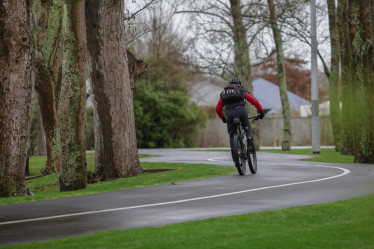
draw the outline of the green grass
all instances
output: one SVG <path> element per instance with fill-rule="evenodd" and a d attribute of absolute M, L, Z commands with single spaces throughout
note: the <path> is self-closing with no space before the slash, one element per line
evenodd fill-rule
<path fill-rule="evenodd" d="M 312 149 L 292 149 L 289 151 L 283 151 L 279 149 L 263 149 L 259 151 L 262 152 L 278 153 L 287 154 L 308 155 L 313 155 L 314 157 L 313 158 L 303 159 L 302 160 L 308 161 L 319 162 L 340 163 L 354 163 L 354 157 L 352 156 L 346 155 L 342 155 L 338 152 L 335 151 L 335 149 L 326 149 L 322 148 L 320 151 L 320 154 L 314 154 L 312 153 Z"/>
<path fill-rule="evenodd" d="M 29 160 L 29 165 L 30 175 L 33 176 L 38 175 L 40 171 L 41 167 L 42 169 L 46 161 L 46 156 L 31 156 Z M 95 153 L 87 153 L 86 156 L 87 166 L 88 164 L 87 169 L 89 171 L 94 171 L 95 157 Z M 154 155 L 149 155 L 139 154 L 139 159 L 143 158 L 158 157 Z"/>
<path fill-rule="evenodd" d="M 158 163 L 142 162 L 140 166 L 144 169 L 176 169 L 155 173 L 145 173 L 137 176 L 108 181 L 92 184 L 88 184 L 86 189 L 66 192 L 60 192 L 59 189 L 58 180 L 59 174 L 54 174 L 29 180 L 27 182 L 28 186 L 34 194 L 34 196 L 17 197 L 7 198 L 0 198 L 0 205 L 49 199 L 54 199 L 64 197 L 98 193 L 124 189 L 140 187 L 184 181 L 205 178 L 233 173 L 237 170 L 233 168 L 212 165 L 196 164 L 168 163 Z M 43 161 L 42 157 L 33 158 L 30 159 L 30 172 L 37 174 L 43 166 L 45 162 L 45 156 Z M 88 170 L 93 171 L 93 166 L 88 163 Z"/>
<path fill-rule="evenodd" d="M 242 215 L 207 219 L 157 227 L 138 228 L 95 233 L 95 234 L 71 238 L 67 238 L 44 242 L 35 242 L 4 247 L 9 248 L 93 248 L 145 248 L 160 249 L 171 248 L 175 249 L 192 248 L 196 249 L 203 248 L 258 248 L 313 249 L 317 248 L 332 249 L 342 248 L 347 249 L 367 249 L 374 248 L 374 208 L 374 195 L 326 204 L 298 207 L 272 211 L 267 211 Z"/>

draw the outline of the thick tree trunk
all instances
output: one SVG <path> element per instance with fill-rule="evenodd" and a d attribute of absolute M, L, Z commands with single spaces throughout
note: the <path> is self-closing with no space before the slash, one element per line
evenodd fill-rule
<path fill-rule="evenodd" d="M 372 1 L 368 0 L 353 0 L 349 2 L 350 18 L 349 16 L 351 30 L 354 30 L 354 35 L 352 41 L 352 50 L 353 65 L 352 69 L 353 81 L 353 94 L 355 110 L 354 129 L 354 135 L 353 139 L 354 143 L 354 154 L 356 163 L 374 163 L 374 127 L 372 113 L 373 105 L 371 105 L 374 97 L 373 92 L 374 79 L 373 56 L 372 58 L 374 46 L 371 42 L 373 40 L 372 25 L 372 18 L 371 9 Z"/>
<path fill-rule="evenodd" d="M 338 27 L 340 40 L 341 58 L 341 68 L 342 106 L 342 128 L 340 150 L 341 154 L 348 154 L 353 155 L 354 148 L 353 147 L 353 138 L 354 122 L 355 116 L 353 115 L 354 111 L 354 106 L 352 82 L 352 56 L 351 52 L 352 50 L 351 45 L 352 37 L 351 37 L 353 33 L 351 29 L 347 20 L 349 15 L 348 10 L 348 0 L 338 0 Z"/>
<path fill-rule="evenodd" d="M 32 47 L 33 47 L 31 31 L 31 14 L 32 0 L 27 1 L 23 0 L 0 0 L 0 109 L 0 197 L 19 196 L 32 195 L 25 181 L 25 169 L 27 154 L 27 146 L 29 137 L 30 119 L 30 113 L 32 98 L 32 91 L 34 82 L 32 56 Z"/>
<path fill-rule="evenodd" d="M 329 75 L 329 88 L 330 110 L 330 117 L 332 128 L 334 140 L 335 141 L 336 151 L 340 151 L 341 143 L 341 124 L 342 126 L 340 103 L 340 91 L 341 93 L 340 84 L 340 53 L 339 34 L 337 26 L 337 9 L 335 4 L 335 0 L 327 0 L 328 7 L 329 23 L 330 36 L 331 46 L 331 71 Z"/>
<path fill-rule="evenodd" d="M 231 15 L 233 19 L 233 24 L 232 28 L 234 44 L 234 69 L 236 76 L 241 80 L 243 87 L 252 93 L 253 91 L 249 51 L 249 46 L 247 41 L 247 37 L 246 30 L 243 23 L 242 7 L 240 1 L 241 0 L 230 0 L 230 7 Z M 251 123 L 253 133 L 254 141 L 259 141 L 259 135 L 258 126 L 256 122 Z M 247 106 L 250 116 L 255 116 L 257 113 L 254 107 Z M 256 149 L 259 149 L 259 144 L 255 142 Z"/>
<path fill-rule="evenodd" d="M 88 49 L 91 57 L 92 65 L 91 77 L 101 133 L 100 147 L 95 149 L 102 158 L 95 161 L 103 163 L 103 165 L 97 165 L 96 172 L 100 174 L 102 180 L 114 178 L 133 176 L 142 173 L 138 158 L 136 139 L 132 92 L 129 75 L 124 37 L 124 8 L 123 1 L 102 0 L 98 1 L 92 0 L 87 0 L 86 5 L 87 21 Z"/>
<path fill-rule="evenodd" d="M 97 104 L 95 100 L 94 102 L 94 123 L 95 145 L 95 174 L 102 175 L 103 169 L 105 164 L 104 155 L 105 155 L 104 151 L 104 147 L 102 133 L 102 129 L 97 111 Z M 130 77 L 130 83 L 131 89 L 133 92 L 135 82 L 139 76 L 146 72 L 147 66 L 143 61 L 136 58 L 132 53 L 127 50 L 128 65 Z M 96 99 L 93 95 L 94 100 Z"/>
<path fill-rule="evenodd" d="M 287 151 L 291 149 L 290 140 L 291 142 L 291 113 L 288 99 L 287 90 L 286 75 L 284 62 L 283 47 L 283 43 L 281 35 L 277 23 L 277 18 L 276 9 L 273 0 L 268 0 L 268 3 L 270 15 L 270 21 L 273 32 L 274 39 L 276 47 L 277 60 L 278 78 L 279 82 L 280 96 L 282 105 L 283 121 L 282 144 L 282 150 Z"/>
<path fill-rule="evenodd" d="M 57 142 L 56 139 L 57 119 L 57 115 L 55 99 L 53 82 L 50 74 L 44 67 L 41 63 L 37 63 L 38 73 L 36 79 L 36 87 L 35 87 L 38 92 L 38 100 L 41 111 L 44 130 L 45 136 L 45 144 L 47 151 L 47 159 L 46 163 L 44 167 L 41 171 L 42 175 L 59 172 L 60 168 L 59 161 L 59 156 L 56 148 L 55 147 Z"/>
<path fill-rule="evenodd" d="M 36 23 L 37 47 L 39 55 L 36 61 L 36 77 L 35 88 L 38 93 L 38 98 L 42 119 L 45 137 L 45 144 L 47 155 L 47 159 L 44 168 L 40 170 L 42 175 L 59 172 L 60 168 L 59 161 L 59 155 L 58 150 L 56 147 L 58 143 L 56 140 L 56 131 L 58 128 L 55 89 L 55 83 L 58 78 L 58 73 L 61 63 L 60 33 L 61 31 L 61 1 L 56 1 L 51 7 L 51 2 L 48 0 L 35 0 L 34 5 L 34 16 L 39 17 Z"/>
<path fill-rule="evenodd" d="M 85 7 L 84 0 L 65 0 L 63 6 L 62 50 L 62 73 L 61 92 L 59 97 L 58 114 L 58 118 L 60 127 L 58 137 L 60 140 L 60 163 L 61 167 L 60 184 L 60 191 L 71 191 L 86 188 L 85 138 L 85 87 L 85 79 L 84 75 L 85 63 L 85 55 L 84 53 L 86 44 L 85 33 Z"/>

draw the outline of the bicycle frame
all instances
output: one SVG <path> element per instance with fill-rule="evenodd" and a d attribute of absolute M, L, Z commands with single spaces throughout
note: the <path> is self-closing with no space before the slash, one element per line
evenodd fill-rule
<path fill-rule="evenodd" d="M 257 172 L 257 164 L 256 153 L 254 147 L 253 139 L 247 142 L 246 135 L 244 131 L 241 127 L 241 122 L 239 117 L 234 117 L 233 123 L 236 127 L 235 129 L 235 133 L 233 134 L 232 141 L 230 141 L 231 149 L 233 160 L 238 171 L 240 175 L 244 175 L 246 171 L 246 161 L 248 160 L 249 169 L 253 175 Z M 255 119 L 255 120 L 259 119 L 259 116 L 254 116 L 247 119 Z M 247 143 L 250 143 L 251 147 L 250 152 L 247 148 Z"/>

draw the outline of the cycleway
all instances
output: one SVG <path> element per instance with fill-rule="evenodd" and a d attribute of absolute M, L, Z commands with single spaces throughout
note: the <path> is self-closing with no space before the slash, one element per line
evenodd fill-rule
<path fill-rule="evenodd" d="M 206 218 L 233 215 L 298 206 L 331 202 L 366 195 L 374 193 L 374 165 L 340 164 L 307 162 L 298 160 L 307 156 L 264 153 L 258 153 L 258 172 L 254 176 L 247 170 L 246 176 L 241 176 L 237 173 L 229 175 L 183 182 L 131 189 L 73 197 L 0 206 L 0 245 L 47 240 L 93 233 L 99 231 L 149 226 L 156 226 Z M 234 167 L 229 152 L 212 151 L 200 151 L 184 149 L 140 149 L 138 153 L 160 156 L 143 159 L 141 161 L 190 163 L 201 163 Z"/>

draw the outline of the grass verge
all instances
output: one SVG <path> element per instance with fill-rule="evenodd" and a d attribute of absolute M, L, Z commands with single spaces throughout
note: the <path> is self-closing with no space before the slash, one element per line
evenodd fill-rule
<path fill-rule="evenodd" d="M 142 162 L 140 166 L 144 169 L 176 169 L 155 173 L 145 173 L 137 176 L 117 179 L 117 180 L 101 182 L 93 184 L 88 184 L 86 189 L 74 191 L 64 192 L 59 192 L 59 182 L 58 180 L 59 174 L 54 174 L 29 180 L 27 182 L 28 186 L 34 194 L 34 196 L 17 197 L 7 198 L 0 198 L 0 205 L 11 204 L 25 202 L 74 196 L 120 190 L 130 188 L 140 187 L 178 182 L 217 176 L 233 173 L 237 170 L 233 168 L 212 165 L 196 164 L 168 163 L 158 163 Z M 30 159 L 30 172 L 34 173 L 39 172 L 40 168 L 45 164 L 45 159 L 38 157 Z M 88 170 L 93 171 L 93 167 L 88 166 Z"/>
<path fill-rule="evenodd" d="M 4 248 L 81 248 L 81 244 L 86 248 L 154 248 L 172 248 L 176 249 L 191 248 L 276 248 L 297 249 L 319 248 L 330 249 L 342 248 L 347 249 L 374 248 L 373 226 L 374 222 L 374 211 L 372 207 L 374 203 L 374 195 L 326 204 L 290 208 L 281 210 L 261 212 L 235 216 L 207 219 L 157 227 L 138 228 L 95 233 L 95 234 L 71 238 L 67 238 L 44 242 L 37 242 L 8 246 Z"/>
<path fill-rule="evenodd" d="M 320 151 L 320 154 L 314 154 L 312 153 L 312 149 L 293 149 L 289 151 L 283 151 L 280 149 L 263 149 L 259 151 L 262 152 L 278 153 L 287 154 L 307 155 L 311 155 L 315 157 L 312 158 L 304 159 L 301 160 L 308 161 L 319 162 L 340 163 L 354 163 L 354 156 L 346 155 L 342 155 L 338 152 L 336 152 L 334 148 L 329 148 L 325 149 L 323 147 Z"/>

